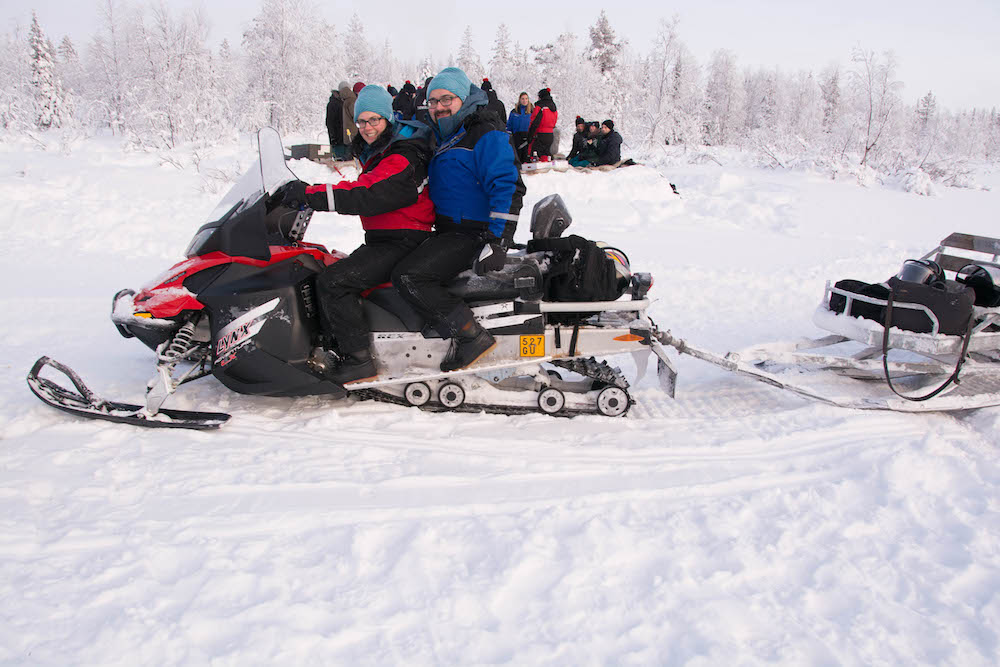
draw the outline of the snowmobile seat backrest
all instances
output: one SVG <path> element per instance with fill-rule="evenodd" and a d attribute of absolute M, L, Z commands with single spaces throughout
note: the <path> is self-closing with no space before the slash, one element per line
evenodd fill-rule
<path fill-rule="evenodd" d="M 532 234 L 532 239 L 555 238 L 560 237 L 565 230 L 571 225 L 572 218 L 565 203 L 557 192 L 545 197 L 535 204 L 532 211 L 530 230 Z"/>

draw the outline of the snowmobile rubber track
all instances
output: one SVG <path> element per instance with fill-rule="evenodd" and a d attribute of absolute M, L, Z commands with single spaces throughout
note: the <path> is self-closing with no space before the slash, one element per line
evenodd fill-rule
<path fill-rule="evenodd" d="M 96 396 L 73 370 L 44 355 L 36 361 L 26 379 L 30 390 L 43 402 L 55 408 L 81 417 L 151 428 L 179 428 L 201 430 L 215 430 L 230 420 L 230 415 L 221 413 L 160 409 L 155 416 L 148 413 L 143 406 L 104 400 Z M 47 365 L 67 376 L 75 387 L 76 392 L 38 375 Z"/>
<path fill-rule="evenodd" d="M 629 384 L 619 370 L 611 367 L 606 361 L 598 361 L 592 357 L 586 359 L 580 358 L 567 360 L 563 359 L 550 361 L 552 365 L 592 379 L 606 386 L 614 386 L 624 390 L 629 403 L 617 417 L 624 417 L 635 402 L 628 390 Z M 602 415 L 595 404 L 592 410 L 565 408 L 555 413 L 546 413 L 533 406 L 515 406 L 495 404 L 479 404 L 466 402 L 459 406 L 452 408 L 433 402 L 418 407 L 425 411 L 438 413 L 446 412 L 479 413 L 514 415 L 535 414 L 548 414 L 555 417 L 572 417 L 584 415 Z M 409 407 L 414 407 L 403 397 L 397 396 L 375 389 L 364 389 L 350 393 L 360 398 Z"/>

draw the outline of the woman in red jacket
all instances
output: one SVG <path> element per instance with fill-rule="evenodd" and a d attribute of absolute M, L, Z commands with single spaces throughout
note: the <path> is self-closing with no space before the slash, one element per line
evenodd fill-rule
<path fill-rule="evenodd" d="M 528 154 L 530 158 L 536 154 L 540 158 L 550 159 L 553 154 L 553 134 L 558 118 L 558 113 L 556 105 L 552 98 L 550 89 L 545 88 L 538 91 L 538 99 L 531 117 L 531 121 L 528 132 Z"/>
<path fill-rule="evenodd" d="M 365 290 L 389 281 L 392 268 L 429 236 L 435 219 L 435 210 L 425 186 L 430 155 L 430 130 L 420 122 L 394 120 L 391 97 L 383 86 L 371 85 L 362 88 L 355 105 L 355 119 L 360 133 L 351 144 L 362 165 L 362 173 L 356 181 L 304 186 L 304 199 L 313 210 L 361 216 L 366 241 L 349 256 L 330 265 L 317 277 L 317 284 L 322 328 L 336 340 L 340 358 L 324 350 L 313 355 L 312 364 L 332 381 L 342 384 L 371 379 L 378 373 L 370 352 L 370 333 L 359 295 Z"/>

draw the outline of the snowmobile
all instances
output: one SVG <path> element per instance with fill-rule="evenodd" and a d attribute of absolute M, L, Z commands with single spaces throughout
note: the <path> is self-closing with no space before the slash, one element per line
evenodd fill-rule
<path fill-rule="evenodd" d="M 123 289 L 113 296 L 111 320 L 124 338 L 136 338 L 156 353 L 156 367 L 142 406 L 98 398 L 71 369 L 47 357 L 39 358 L 26 379 L 32 391 L 50 406 L 85 417 L 152 427 L 217 428 L 230 418 L 225 414 L 164 409 L 163 404 L 183 384 L 211 375 L 229 389 L 244 394 L 293 397 L 311 395 L 373 399 L 432 410 L 483 411 L 513 414 L 536 411 L 552 415 L 595 414 L 621 418 L 634 403 L 626 377 L 602 358 L 624 353 L 656 354 L 662 385 L 672 394 L 676 377 L 654 323 L 646 316 L 651 275 L 631 272 L 626 262 L 619 261 L 620 298 L 594 302 L 546 301 L 545 279 L 555 263 L 553 252 L 529 252 L 523 247 L 510 251 L 503 270 L 480 275 L 470 270 L 458 276 L 451 288 L 469 303 L 481 325 L 495 336 L 498 346 L 472 366 L 445 374 L 438 369 L 449 342 L 428 326 L 389 284 L 369 291 L 363 303 L 372 331 L 371 347 L 380 374 L 373 380 L 342 386 L 325 378 L 309 361 L 321 338 L 314 287 L 316 274 L 345 255 L 303 239 L 313 211 L 285 201 L 285 185 L 297 177 L 289 170 L 278 133 L 267 128 L 258 133 L 259 159 L 233 187 L 193 237 L 183 259 L 140 290 Z M 572 219 L 559 195 L 549 195 L 533 208 L 531 225 L 533 239 L 558 238 Z M 66 388 L 41 374 L 47 367 L 67 375 L 74 388 Z"/>

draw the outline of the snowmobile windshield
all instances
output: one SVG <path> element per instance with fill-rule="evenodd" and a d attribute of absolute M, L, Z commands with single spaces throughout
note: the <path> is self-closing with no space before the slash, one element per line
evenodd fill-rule
<path fill-rule="evenodd" d="M 272 128 L 264 128 L 258 132 L 258 159 L 225 195 L 193 238 L 185 253 L 188 258 L 217 250 L 232 255 L 241 255 L 264 259 L 269 258 L 268 243 L 280 243 L 281 239 L 268 238 L 266 219 L 268 213 L 265 201 L 282 186 L 295 179 L 295 175 L 288 169 L 280 136 Z"/>

